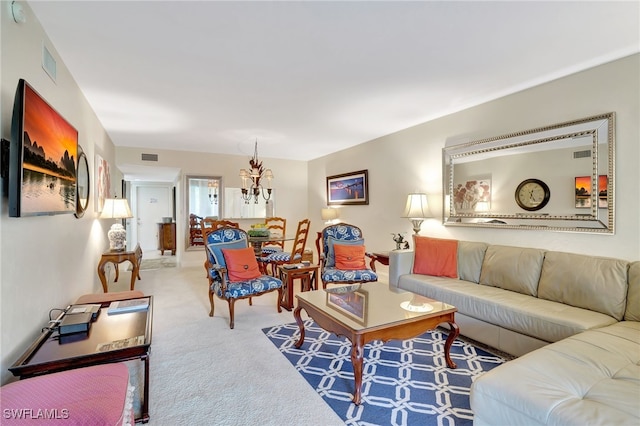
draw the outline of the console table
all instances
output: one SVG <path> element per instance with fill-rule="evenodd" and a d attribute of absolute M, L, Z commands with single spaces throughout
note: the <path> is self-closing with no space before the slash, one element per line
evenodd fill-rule
<path fill-rule="evenodd" d="M 9 369 L 13 375 L 22 379 L 45 374 L 88 366 L 140 359 L 144 365 L 144 384 L 141 419 L 136 419 L 146 423 L 149 419 L 149 363 L 152 334 L 153 296 L 147 296 L 149 303 L 148 310 L 110 315 L 107 312 L 109 302 L 104 303 L 96 320 L 92 322 L 89 333 L 77 333 L 67 336 L 72 340 L 63 344 L 57 331 L 45 327 L 42 333 Z M 66 313 L 62 312 L 56 320 L 61 320 Z"/>
<path fill-rule="evenodd" d="M 105 272 L 105 268 L 108 263 L 114 264 L 116 276 L 115 277 L 115 282 L 117 282 L 119 275 L 119 269 L 118 265 L 123 262 L 128 261 L 132 264 L 132 272 L 131 277 L 130 290 L 134 290 L 135 282 L 136 278 L 141 280 L 139 272 L 140 264 L 142 257 L 142 251 L 138 243 L 134 251 L 109 251 L 102 254 L 97 268 L 97 272 L 105 293 L 108 293 L 108 282 Z"/>

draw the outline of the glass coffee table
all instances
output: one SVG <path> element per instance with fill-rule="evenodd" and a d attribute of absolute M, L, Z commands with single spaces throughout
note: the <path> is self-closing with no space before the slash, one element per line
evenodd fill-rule
<path fill-rule="evenodd" d="M 305 330 L 301 315 L 302 308 L 321 327 L 325 330 L 346 338 L 352 343 L 351 358 L 354 372 L 355 388 L 353 400 L 354 404 L 360 404 L 364 355 L 364 345 L 374 340 L 404 340 L 416 337 L 427 331 L 435 328 L 442 323 L 448 323 L 451 329 L 444 346 L 444 356 L 448 368 L 456 368 L 456 364 L 450 359 L 450 347 L 459 334 L 459 328 L 455 322 L 455 313 L 458 309 L 453 306 L 408 292 L 397 293 L 389 289 L 388 284 L 380 282 L 341 286 L 296 294 L 298 305 L 294 311 L 294 316 L 299 328 L 300 336 L 294 347 L 300 348 L 304 342 Z"/>

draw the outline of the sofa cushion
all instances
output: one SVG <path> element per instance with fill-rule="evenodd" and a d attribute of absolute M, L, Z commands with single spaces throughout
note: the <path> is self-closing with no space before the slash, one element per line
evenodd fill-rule
<path fill-rule="evenodd" d="M 623 318 L 625 308 L 627 292 L 627 274 L 628 262 L 622 260 L 568 253 L 550 251 L 546 253 L 542 268 L 538 290 L 538 297 L 587 309 L 609 315 L 619 321 Z"/>
<path fill-rule="evenodd" d="M 640 260 L 629 264 L 628 275 L 628 287 L 626 311 L 625 312 L 624 319 L 628 321 L 640 321 Z"/>
<path fill-rule="evenodd" d="M 457 278 L 457 262 L 458 240 L 444 239 L 414 236 L 415 252 L 415 257 L 413 269 L 413 273 L 430 275 L 435 276 L 443 276 L 453 278 Z"/>
<path fill-rule="evenodd" d="M 462 280 L 470 281 L 475 283 L 479 283 L 482 265 L 488 244 L 481 242 L 458 241 L 458 246 L 457 259 L 458 277 Z"/>
<path fill-rule="evenodd" d="M 497 287 L 532 296 L 537 296 L 537 288 L 545 251 L 540 249 L 513 247 L 508 246 L 490 245 L 486 250 L 482 267 L 479 284 L 484 285 Z"/>
<path fill-rule="evenodd" d="M 552 425 L 640 425 L 640 411 L 637 406 L 640 393 L 640 322 L 621 322 L 610 326 L 585 332 L 544 347 L 497 367 L 478 378 L 471 387 L 470 400 L 471 408 L 474 413 L 474 425 Z"/>
<path fill-rule="evenodd" d="M 548 342 L 554 342 L 592 328 L 603 327 L 617 322 L 607 315 L 510 291 L 494 287 L 479 285 L 470 282 L 455 279 L 414 274 L 400 276 L 398 287 L 430 298 L 450 304 L 456 307 L 460 313 L 509 330 Z"/>

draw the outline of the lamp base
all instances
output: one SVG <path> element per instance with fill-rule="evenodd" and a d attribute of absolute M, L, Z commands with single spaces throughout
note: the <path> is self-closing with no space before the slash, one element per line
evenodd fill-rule
<path fill-rule="evenodd" d="M 412 222 L 414 234 L 417 235 L 419 234 L 423 220 L 424 219 L 410 219 L 411 223 Z"/>
<path fill-rule="evenodd" d="M 111 251 L 124 251 L 126 247 L 126 231 L 122 225 L 118 223 L 114 223 L 111 227 L 107 234 L 108 236 Z"/>

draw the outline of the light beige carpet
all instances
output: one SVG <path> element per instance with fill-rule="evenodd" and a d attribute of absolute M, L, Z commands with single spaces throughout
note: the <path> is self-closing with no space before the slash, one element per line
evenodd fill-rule
<path fill-rule="evenodd" d="M 284 310 L 278 315 L 276 308 L 276 292 L 255 298 L 251 307 L 245 299 L 236 303 L 235 330 L 229 329 L 227 303 L 216 298 L 214 318 L 208 317 L 209 307 L 204 269 L 200 266 L 188 268 L 167 268 L 145 271 L 142 280 L 136 282 L 136 288 L 154 297 L 154 310 L 152 346 L 150 361 L 150 425 L 340 425 L 344 424 L 262 332 L 262 328 L 294 321 L 292 313 Z M 110 291 L 126 290 L 129 280 L 125 273 L 118 283 L 110 284 Z"/>

